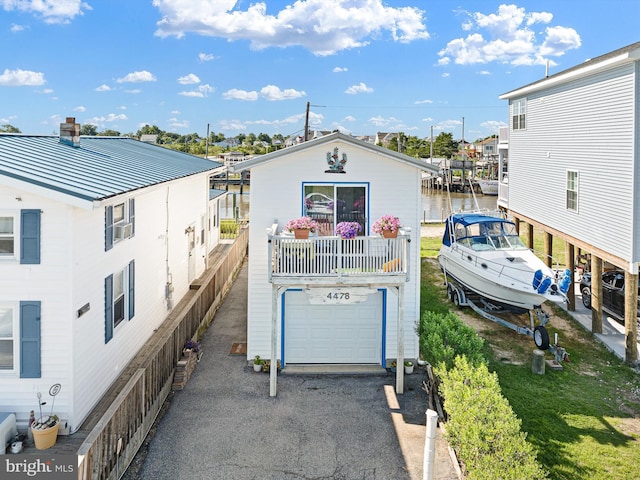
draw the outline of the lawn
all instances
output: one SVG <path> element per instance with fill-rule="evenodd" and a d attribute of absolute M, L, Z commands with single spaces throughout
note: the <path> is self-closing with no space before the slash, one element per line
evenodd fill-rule
<path fill-rule="evenodd" d="M 597 341 L 591 333 L 585 330 L 561 308 L 553 308 L 549 329 L 551 339 L 557 331 L 570 356 L 570 363 L 563 363 L 563 371 L 547 370 L 544 376 L 531 373 L 531 356 L 534 346 L 532 339 L 482 318 L 469 309 L 457 309 L 446 300 L 443 278 L 435 258 L 440 245 L 440 238 L 421 238 L 421 249 L 423 257 L 421 300 L 422 310 L 428 309 L 440 311 L 451 309 L 478 332 L 487 342 L 486 352 L 490 369 L 498 374 L 503 393 L 522 422 L 522 430 L 527 432 L 527 440 L 536 448 L 538 460 L 548 471 L 550 479 L 593 480 L 624 480 L 639 477 L 640 447 L 640 376 Z M 556 248 L 554 243 L 554 252 L 564 254 L 564 246 Z M 547 353 L 547 359 L 552 359 L 551 353 Z"/>

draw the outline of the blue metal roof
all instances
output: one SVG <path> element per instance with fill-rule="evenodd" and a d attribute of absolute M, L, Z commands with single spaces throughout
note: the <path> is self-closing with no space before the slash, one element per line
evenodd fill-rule
<path fill-rule="evenodd" d="M 60 143 L 58 136 L 25 135 L 21 134 L 0 134 L 0 174 L 89 201 L 99 200 L 130 191 L 222 167 L 221 163 L 125 137 L 81 137 L 78 147 Z"/>

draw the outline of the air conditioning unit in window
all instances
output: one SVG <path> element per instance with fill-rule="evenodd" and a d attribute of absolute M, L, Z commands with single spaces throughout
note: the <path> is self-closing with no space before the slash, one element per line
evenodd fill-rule
<path fill-rule="evenodd" d="M 132 233 L 132 223 L 121 223 L 114 226 L 114 240 L 120 240 L 131 237 Z"/>

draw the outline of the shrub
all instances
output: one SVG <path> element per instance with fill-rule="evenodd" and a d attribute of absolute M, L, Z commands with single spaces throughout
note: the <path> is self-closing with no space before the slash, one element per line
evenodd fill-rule
<path fill-rule="evenodd" d="M 235 220 L 231 219 L 222 219 L 220 222 L 220 232 L 223 237 L 228 238 L 231 236 L 237 236 L 239 232 L 239 224 Z"/>
<path fill-rule="evenodd" d="M 484 342 L 471 327 L 466 326 L 454 313 L 449 312 L 445 314 L 427 311 L 422 316 L 418 328 L 420 348 L 423 358 L 434 366 L 447 369 L 453 368 L 455 357 L 465 355 L 473 365 L 486 362 L 482 352 Z"/>
<path fill-rule="evenodd" d="M 441 380 L 440 391 L 444 398 L 448 419 L 446 426 L 446 437 L 450 444 L 458 453 L 459 459 L 464 466 L 469 480 L 521 479 L 532 480 L 544 479 L 548 477 L 537 462 L 531 445 L 526 442 L 526 434 L 520 431 L 521 421 L 517 418 L 508 402 L 502 395 L 496 374 L 489 372 L 487 366 L 482 363 L 475 365 L 463 357 L 456 357 L 453 368 L 438 371 Z"/>

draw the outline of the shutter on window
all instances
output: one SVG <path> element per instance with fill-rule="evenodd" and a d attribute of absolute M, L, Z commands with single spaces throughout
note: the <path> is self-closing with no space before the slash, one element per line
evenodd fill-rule
<path fill-rule="evenodd" d="M 109 275 L 109 276 L 105 278 L 105 344 L 111 340 L 113 336 L 113 275 Z"/>
<path fill-rule="evenodd" d="M 41 378 L 41 340 L 40 336 L 41 328 L 40 324 L 41 318 L 41 302 L 37 301 L 22 301 L 20 304 L 20 378 Z"/>
<path fill-rule="evenodd" d="M 133 259 L 129 264 L 129 295 L 128 316 L 129 320 L 134 317 L 135 309 L 135 262 Z"/>
<path fill-rule="evenodd" d="M 132 238 L 135 234 L 135 201 L 133 198 L 129 200 L 129 223 L 130 221 L 132 227 L 131 230 L 131 236 Z"/>
<path fill-rule="evenodd" d="M 110 250 L 113 246 L 113 207 L 108 205 L 105 209 L 105 251 Z"/>
<path fill-rule="evenodd" d="M 26 210 L 21 210 L 20 243 L 20 264 L 40 264 L 40 234 L 41 210 Z"/>

